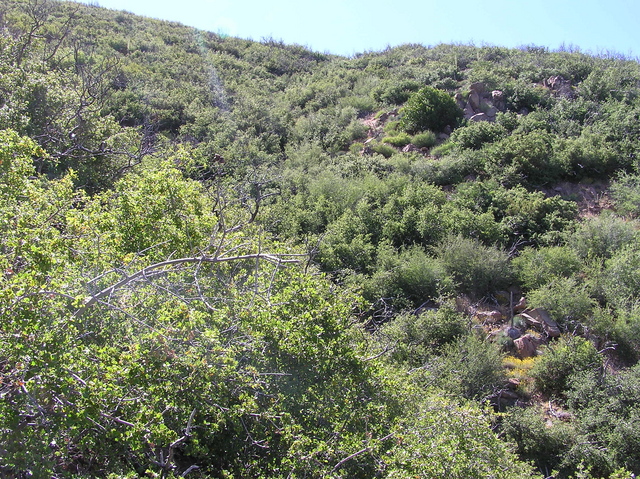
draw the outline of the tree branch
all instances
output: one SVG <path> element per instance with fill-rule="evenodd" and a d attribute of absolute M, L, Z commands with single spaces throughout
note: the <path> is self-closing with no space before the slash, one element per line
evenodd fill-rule
<path fill-rule="evenodd" d="M 112 294 L 119 289 L 139 279 L 147 276 L 156 270 L 186 264 L 200 264 L 204 263 L 215 264 L 234 261 L 251 260 L 265 260 L 273 264 L 294 263 L 298 263 L 298 259 L 283 259 L 283 256 L 291 257 L 306 256 L 297 254 L 274 255 L 263 253 L 256 253 L 244 255 L 207 257 L 208 256 L 181 258 L 159 262 L 146 267 L 126 277 L 114 284 L 104 289 L 86 300 L 84 305 L 74 313 L 75 317 L 80 316 L 89 308 L 103 298 Z"/>

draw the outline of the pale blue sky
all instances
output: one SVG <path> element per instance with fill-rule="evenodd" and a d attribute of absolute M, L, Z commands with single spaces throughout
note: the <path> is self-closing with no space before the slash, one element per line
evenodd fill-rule
<path fill-rule="evenodd" d="M 442 43 L 486 44 L 509 47 L 534 45 L 557 49 L 562 45 L 579 47 L 583 52 L 598 53 L 612 52 L 635 57 L 640 56 L 640 0 L 495 0 L 488 2 L 465 0 L 409 0 L 405 1 L 373 0 L 325 0 L 318 2 L 294 0 L 98 0 L 90 2 L 107 8 L 123 10 L 155 18 L 171 20 L 206 30 L 256 40 L 272 37 L 277 40 L 306 46 L 316 51 L 348 55 L 408 43 L 420 43 L 426 46 Z"/>

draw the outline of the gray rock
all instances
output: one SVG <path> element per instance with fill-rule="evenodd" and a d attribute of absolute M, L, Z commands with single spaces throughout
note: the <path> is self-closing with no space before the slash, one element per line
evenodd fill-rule
<path fill-rule="evenodd" d="M 478 111 L 480 108 L 480 96 L 477 92 L 472 90 L 469 95 L 468 100 L 469 105 L 473 108 L 474 111 Z"/>

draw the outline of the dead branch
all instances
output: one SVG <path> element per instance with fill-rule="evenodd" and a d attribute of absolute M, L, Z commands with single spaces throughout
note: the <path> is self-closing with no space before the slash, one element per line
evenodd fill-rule
<path fill-rule="evenodd" d="M 89 308 L 103 298 L 110 296 L 121 288 L 141 278 L 145 278 L 158 270 L 169 270 L 173 267 L 186 264 L 204 264 L 202 263 L 216 264 L 235 261 L 252 260 L 264 260 L 277 265 L 289 263 L 298 263 L 298 259 L 286 259 L 282 256 L 292 258 L 305 255 L 294 254 L 280 255 L 274 255 L 263 253 L 257 253 L 244 255 L 207 257 L 209 256 L 179 258 L 160 262 L 146 267 L 126 277 L 114 284 L 104 289 L 86 300 L 84 305 L 74 313 L 74 317 L 80 316 Z"/>

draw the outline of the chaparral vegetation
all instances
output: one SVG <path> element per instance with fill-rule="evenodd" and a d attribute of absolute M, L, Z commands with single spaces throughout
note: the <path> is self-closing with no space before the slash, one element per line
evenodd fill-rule
<path fill-rule="evenodd" d="M 0 11 L 0 478 L 150 477 L 227 478 L 631 478 L 640 471 L 640 63 L 624 56 L 526 46 L 517 49 L 468 45 L 406 45 L 344 58 L 269 39 L 250 41 L 89 5 L 51 0 L 3 0 Z"/>

